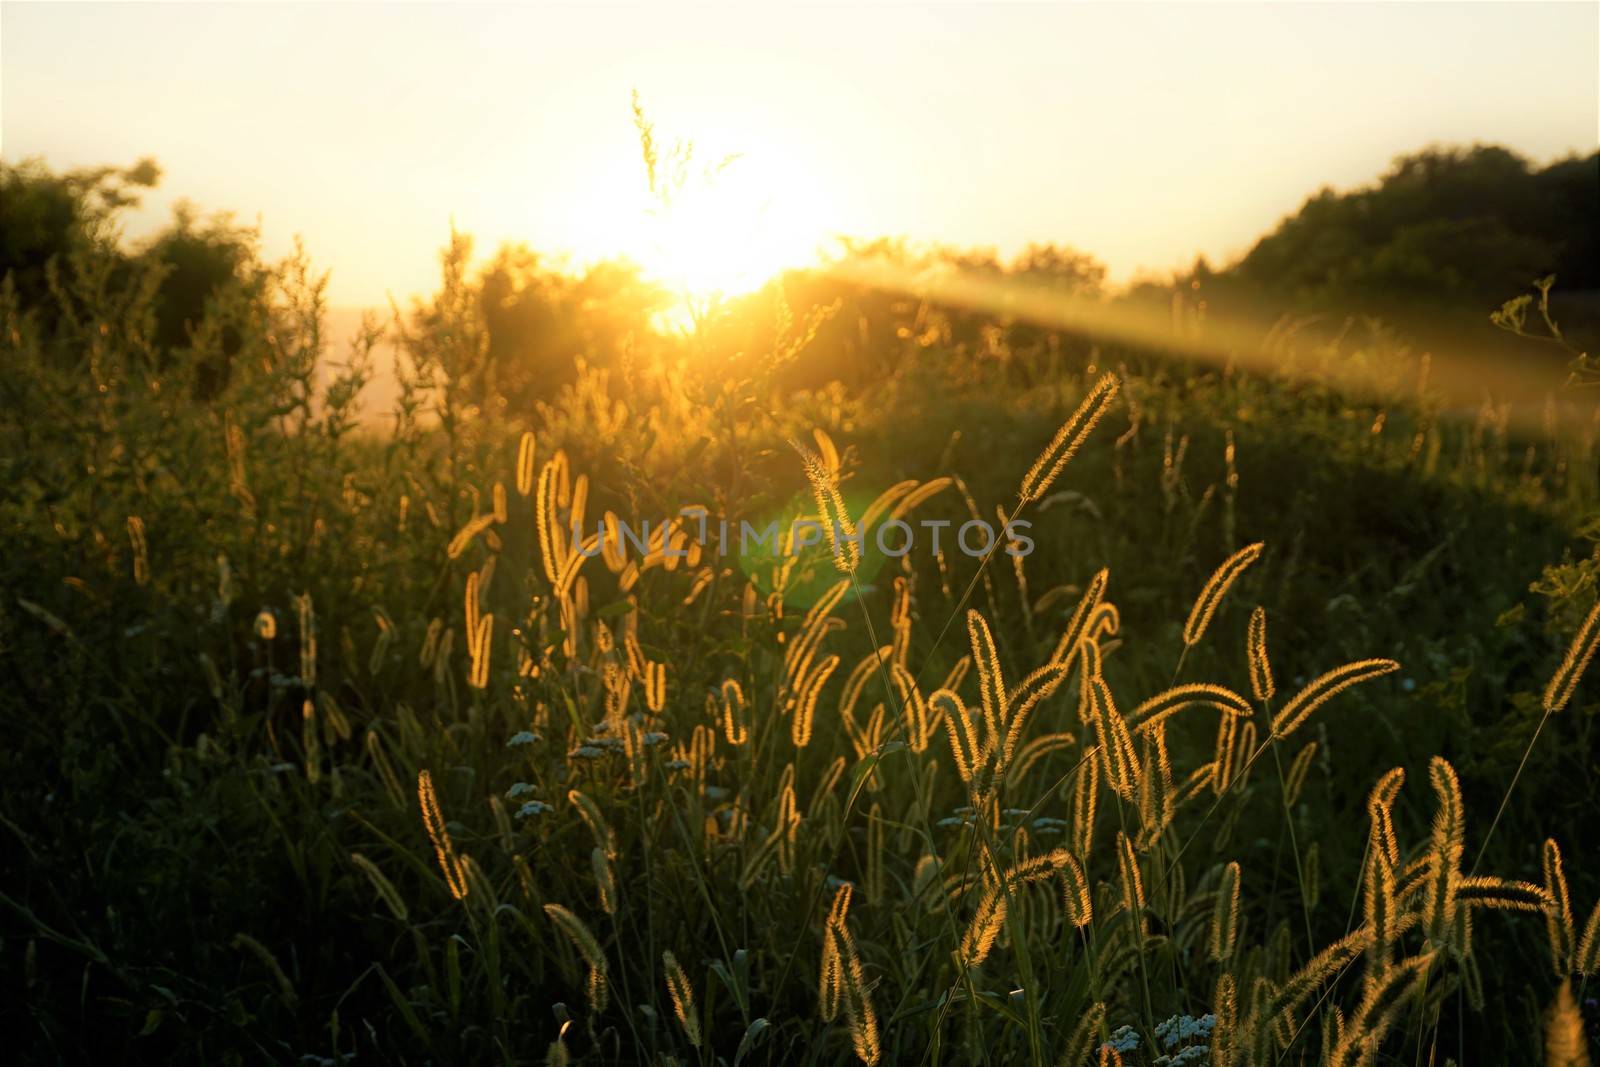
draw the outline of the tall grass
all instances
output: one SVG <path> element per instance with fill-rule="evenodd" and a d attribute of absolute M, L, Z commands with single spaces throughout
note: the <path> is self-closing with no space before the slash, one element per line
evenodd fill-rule
<path fill-rule="evenodd" d="M 300 260 L 277 269 L 216 401 L 175 409 L 218 326 L 208 321 L 190 354 L 163 362 L 147 348 L 142 310 L 94 288 L 87 263 L 63 276 L 64 327 L 47 336 L 9 293 L 0 302 L 7 367 L 4 605 L 5 829 L 15 855 L 3 899 L 18 1031 L 34 1058 L 626 1062 L 1355 1063 L 1473 1055 L 1578 1064 L 1597 950 L 1594 559 L 1560 551 L 1593 536 L 1593 442 L 1561 432 L 1521 439 L 1492 413 L 1455 420 L 1421 394 L 1376 411 L 1314 387 L 1173 366 L 1139 351 L 1014 352 L 1009 369 L 936 345 L 870 395 L 785 391 L 761 361 L 735 375 L 694 361 L 703 338 L 643 340 L 625 374 L 594 368 L 537 413 L 503 411 L 483 373 L 481 331 L 458 243 L 435 305 L 403 316 L 393 429 L 354 431 L 377 328 L 331 363 L 320 340 L 321 288 Z M 715 523 L 820 517 L 829 537 L 802 550 L 723 556 L 695 537 L 697 506 Z M 952 531 L 979 516 L 1032 520 L 1033 554 L 958 552 Z M 888 557 L 859 534 L 882 517 L 948 522 L 944 548 Z M 674 517 L 641 547 L 615 535 L 620 522 Z"/>

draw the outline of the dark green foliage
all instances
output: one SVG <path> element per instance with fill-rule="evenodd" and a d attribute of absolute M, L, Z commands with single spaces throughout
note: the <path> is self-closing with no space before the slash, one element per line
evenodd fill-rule
<path fill-rule="evenodd" d="M 1466 150 L 1436 148 L 1400 158 L 1376 186 L 1342 194 L 1324 189 L 1257 244 L 1232 272 L 1255 287 L 1288 295 L 1380 298 L 1384 304 L 1402 307 L 1420 302 L 1478 312 L 1546 275 L 1556 274 L 1565 288 L 1575 291 L 1600 289 L 1600 154 L 1562 160 L 1541 169 L 1502 147 L 1478 146 Z"/>

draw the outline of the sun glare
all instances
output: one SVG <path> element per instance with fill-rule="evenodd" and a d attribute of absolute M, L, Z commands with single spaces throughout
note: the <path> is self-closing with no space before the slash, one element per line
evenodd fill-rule
<path fill-rule="evenodd" d="M 650 277 L 693 301 L 703 302 L 754 291 L 783 270 L 813 262 L 825 233 L 816 185 L 799 180 L 796 171 L 757 157 L 735 157 L 722 166 L 693 172 L 672 195 L 647 213 L 634 254 Z"/>

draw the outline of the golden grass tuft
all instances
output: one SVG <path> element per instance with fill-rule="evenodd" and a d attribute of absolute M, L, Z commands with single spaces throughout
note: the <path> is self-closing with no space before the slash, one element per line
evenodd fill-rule
<path fill-rule="evenodd" d="M 1272 720 L 1272 736 L 1279 740 L 1284 740 L 1303 724 L 1315 710 L 1339 693 L 1355 685 L 1398 670 L 1401 665 L 1393 660 L 1375 658 L 1348 663 L 1316 678 L 1286 703 Z"/>
<path fill-rule="evenodd" d="M 1258 605 L 1252 612 L 1247 632 L 1247 656 L 1252 692 L 1256 700 L 1265 703 L 1272 699 L 1276 690 L 1267 649 L 1266 615 L 1265 608 Z"/>
<path fill-rule="evenodd" d="M 1110 407 L 1119 390 L 1119 381 L 1114 374 L 1105 374 L 1094 385 L 1076 410 L 1060 428 L 1023 478 L 1018 491 L 1019 503 L 1028 503 L 1040 500 Z"/>
<path fill-rule="evenodd" d="M 533 487 L 536 450 L 536 436 L 532 430 L 527 430 L 520 436 L 515 474 L 516 489 L 521 496 L 526 497 L 531 494 Z"/>
<path fill-rule="evenodd" d="M 1555 839 L 1546 839 L 1542 851 L 1544 890 L 1550 901 L 1545 914 L 1553 968 L 1557 977 L 1563 977 L 1570 972 L 1575 950 L 1574 926 L 1569 893 L 1560 848 Z"/>
<path fill-rule="evenodd" d="M 662 961 L 665 979 L 676 1017 L 691 1045 L 697 1048 L 701 1047 L 702 1041 L 698 1015 L 696 1009 L 693 988 L 687 976 L 670 950 L 665 950 L 662 956 Z"/>
<path fill-rule="evenodd" d="M 1242 874 L 1240 864 L 1235 861 L 1226 865 L 1223 869 L 1212 911 L 1209 948 L 1211 958 L 1222 963 L 1232 958 L 1238 933 L 1240 901 L 1240 886 Z"/>
<path fill-rule="evenodd" d="M 1563 979 L 1545 1014 L 1544 1039 L 1545 1067 L 1590 1067 L 1591 1062 L 1583 1019 L 1569 981 Z"/>
<path fill-rule="evenodd" d="M 1107 1016 L 1107 1005 L 1098 1000 L 1081 1016 L 1072 1030 L 1059 1063 L 1061 1067 L 1090 1067 L 1090 1060 L 1094 1057 Z"/>
<path fill-rule="evenodd" d="M 839 472 L 821 456 L 796 440 L 790 439 L 791 447 L 801 456 L 805 474 L 810 485 L 835 567 L 842 573 L 852 574 L 861 563 L 860 549 L 861 538 L 850 518 L 848 510 L 838 488 Z"/>
<path fill-rule="evenodd" d="M 1597 901 L 1586 923 L 1575 954 L 1573 966 L 1575 971 L 1586 978 L 1593 977 L 1600 973 L 1600 901 Z"/>
<path fill-rule="evenodd" d="M 457 855 L 437 799 L 431 774 L 427 769 L 421 769 L 418 776 L 417 791 L 425 828 L 435 851 L 436 857 L 451 894 L 458 900 L 467 897 L 468 887 L 465 872 Z"/>
<path fill-rule="evenodd" d="M 1600 646 L 1600 601 L 1596 601 L 1569 645 L 1562 662 L 1550 680 L 1544 693 L 1543 706 L 1547 712 L 1559 712 L 1569 703 L 1579 681 Z"/>
<path fill-rule="evenodd" d="M 1213 572 L 1193 606 L 1183 629 L 1183 640 L 1186 646 L 1192 647 L 1201 640 L 1220 603 L 1239 576 L 1261 556 L 1265 546 L 1258 542 L 1247 546 L 1234 553 Z"/>

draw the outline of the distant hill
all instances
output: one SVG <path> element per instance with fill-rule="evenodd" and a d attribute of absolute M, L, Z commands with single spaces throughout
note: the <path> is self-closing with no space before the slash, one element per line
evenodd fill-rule
<path fill-rule="evenodd" d="M 1470 148 L 1432 148 L 1400 158 L 1376 184 L 1344 193 L 1324 188 L 1261 240 L 1226 274 L 1253 288 L 1290 299 L 1357 302 L 1379 311 L 1391 307 L 1452 307 L 1481 314 L 1529 287 L 1535 279 L 1555 274 L 1557 292 L 1572 293 L 1600 289 L 1600 153 L 1565 158 L 1540 169 L 1504 147 L 1477 145 Z"/>

